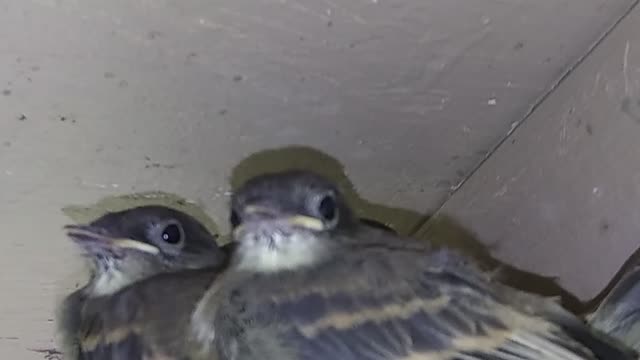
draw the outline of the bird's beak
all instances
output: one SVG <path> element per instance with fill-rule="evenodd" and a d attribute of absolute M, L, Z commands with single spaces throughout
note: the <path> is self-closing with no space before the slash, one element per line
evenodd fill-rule
<path fill-rule="evenodd" d="M 271 221 L 295 227 L 303 228 L 314 231 L 320 231 L 325 230 L 325 226 L 322 221 L 313 217 L 304 215 L 296 215 L 284 216 L 272 209 L 267 207 L 254 205 L 249 205 L 244 208 L 244 213 L 258 219 L 258 221 Z M 245 226 L 241 225 L 234 231 L 240 231 Z"/>
<path fill-rule="evenodd" d="M 89 225 L 68 225 L 63 228 L 67 231 L 67 236 L 79 243 L 88 243 L 99 244 L 105 246 L 123 249 L 131 249 L 149 253 L 154 255 L 159 253 L 159 249 L 154 246 L 137 240 L 126 238 L 117 238 L 102 234 L 98 229 Z"/>
<path fill-rule="evenodd" d="M 286 222 L 293 226 L 302 227 L 310 230 L 317 231 L 321 231 L 325 229 L 324 223 L 321 221 L 315 218 L 303 215 L 295 215 L 285 219 Z"/>
<path fill-rule="evenodd" d="M 277 217 L 278 213 L 277 211 L 271 208 L 265 206 L 255 205 L 247 205 L 244 209 L 243 211 L 246 215 L 253 216 L 268 218 L 273 218 Z"/>

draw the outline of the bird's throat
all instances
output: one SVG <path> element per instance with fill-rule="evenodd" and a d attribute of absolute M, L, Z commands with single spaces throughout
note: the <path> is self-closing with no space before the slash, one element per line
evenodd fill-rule
<path fill-rule="evenodd" d="M 312 266 L 325 259 L 329 249 L 323 244 L 322 240 L 314 237 L 308 237 L 295 233 L 285 238 L 266 238 L 255 241 L 240 242 L 235 261 L 236 267 L 240 270 L 264 273 L 273 273 L 281 271 L 290 271 L 299 269 L 305 267 Z"/>
<path fill-rule="evenodd" d="M 132 279 L 123 272 L 114 267 L 112 267 L 107 270 L 96 272 L 88 289 L 91 296 L 102 296 L 111 295 L 134 282 L 136 279 Z"/>

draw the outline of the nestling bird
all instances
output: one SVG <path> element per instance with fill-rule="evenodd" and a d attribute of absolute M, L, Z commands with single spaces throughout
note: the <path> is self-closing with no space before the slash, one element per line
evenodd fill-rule
<path fill-rule="evenodd" d="M 69 295 L 63 302 L 58 320 L 70 358 L 85 359 L 144 359 L 160 358 L 160 353 L 184 344 L 175 344 L 175 340 L 187 327 L 190 312 L 218 272 L 226 263 L 228 256 L 216 243 L 217 238 L 195 219 L 185 213 L 162 206 L 143 206 L 122 211 L 109 213 L 86 225 L 66 225 L 67 234 L 82 250 L 91 263 L 91 278 L 85 286 Z M 184 316 L 180 318 L 180 312 L 174 309 L 185 307 Z M 149 281 L 156 278 L 164 279 L 158 282 Z"/>
<path fill-rule="evenodd" d="M 593 327 L 601 331 L 614 337 L 637 351 L 640 351 L 640 265 L 636 265 L 628 270 L 615 285 L 594 311 L 586 317 L 589 324 Z"/>
<path fill-rule="evenodd" d="M 439 359 L 536 359 L 637 359 L 637 353 L 594 331 L 553 301 L 512 289 L 494 282 L 464 258 L 446 250 L 432 250 L 417 240 L 407 239 L 356 222 L 340 191 L 326 179 L 306 171 L 288 171 L 260 176 L 248 181 L 231 199 L 231 217 L 236 245 L 229 268 L 209 289 L 193 313 L 192 328 L 195 338 L 203 344 L 202 351 L 216 353 L 221 360 L 270 359 L 282 360 Z"/>
<path fill-rule="evenodd" d="M 88 284 L 65 299 L 59 321 L 65 340 L 69 358 L 101 360 L 114 359 L 159 359 L 184 358 L 195 346 L 191 346 L 188 334 L 190 316 L 197 302 L 223 269 L 235 244 L 228 244 L 221 248 L 216 246 L 216 236 L 211 234 L 195 219 L 181 212 L 161 206 L 146 206 L 108 214 L 87 225 L 70 225 L 66 227 L 69 235 L 81 248 L 92 263 L 93 272 Z M 394 231 L 380 222 L 362 220 L 389 233 Z M 203 357 L 208 358 L 210 354 L 204 353 Z"/>

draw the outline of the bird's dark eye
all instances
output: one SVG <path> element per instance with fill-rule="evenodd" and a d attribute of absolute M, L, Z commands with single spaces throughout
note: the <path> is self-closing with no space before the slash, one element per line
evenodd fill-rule
<path fill-rule="evenodd" d="M 241 221 L 239 216 L 237 212 L 234 210 L 232 210 L 229 218 L 230 224 L 232 228 L 235 228 L 239 226 Z"/>
<path fill-rule="evenodd" d="M 326 221 L 332 221 L 336 218 L 337 214 L 337 205 L 334 196 L 330 195 L 325 195 L 319 200 L 317 210 L 319 215 Z"/>
<path fill-rule="evenodd" d="M 180 226 L 176 224 L 170 224 L 163 229 L 162 234 L 162 239 L 167 243 L 172 244 L 176 244 L 180 243 L 183 239 L 183 232 Z"/>

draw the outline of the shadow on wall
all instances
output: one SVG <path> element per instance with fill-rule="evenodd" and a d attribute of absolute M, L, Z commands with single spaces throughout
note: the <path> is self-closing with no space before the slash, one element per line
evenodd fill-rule
<path fill-rule="evenodd" d="M 442 214 L 436 214 L 431 218 L 426 226 L 413 236 L 428 241 L 438 248 L 443 247 L 456 249 L 477 262 L 483 270 L 494 273 L 496 280 L 515 288 L 549 297 L 559 297 L 564 307 L 576 313 L 581 313 L 584 305 L 581 300 L 560 286 L 555 278 L 544 276 L 519 269 L 514 266 L 504 263 L 491 255 L 492 246 L 482 243 L 472 233 L 449 216 Z"/>
<path fill-rule="evenodd" d="M 335 182 L 341 189 L 358 216 L 384 225 L 403 235 L 411 235 L 419 239 L 430 242 L 436 247 L 452 248 L 477 261 L 483 270 L 495 273 L 498 280 L 519 289 L 546 296 L 559 297 L 567 308 L 578 313 L 583 313 L 600 301 L 610 289 L 612 285 L 621 275 L 627 265 L 621 269 L 609 286 L 593 299 L 584 303 L 560 286 L 554 279 L 524 271 L 498 260 L 491 255 L 491 247 L 481 242 L 469 231 L 448 216 L 439 213 L 432 217 L 409 210 L 387 206 L 370 202 L 360 197 L 354 185 L 348 178 L 341 163 L 333 157 L 313 148 L 298 146 L 290 146 L 285 148 L 270 149 L 253 154 L 242 161 L 233 169 L 230 179 L 232 189 L 236 189 L 251 177 L 261 174 L 289 169 L 303 169 L 315 171 Z M 160 192 L 149 192 L 107 197 L 90 206 L 67 206 L 62 211 L 75 222 L 82 223 L 88 222 L 108 212 L 144 205 L 162 205 L 186 212 L 200 221 L 214 234 L 219 234 L 218 227 L 200 206 L 177 195 Z M 636 263 L 639 255 L 634 255 L 628 262 Z M 220 237 L 222 244 L 225 237 Z"/>
<path fill-rule="evenodd" d="M 581 312 L 587 314 L 596 310 L 596 309 L 601 302 L 610 292 L 613 288 L 622 278 L 626 273 L 640 266 L 640 247 L 630 256 L 620 268 L 605 288 L 598 293 L 594 298 L 586 302 Z"/>

